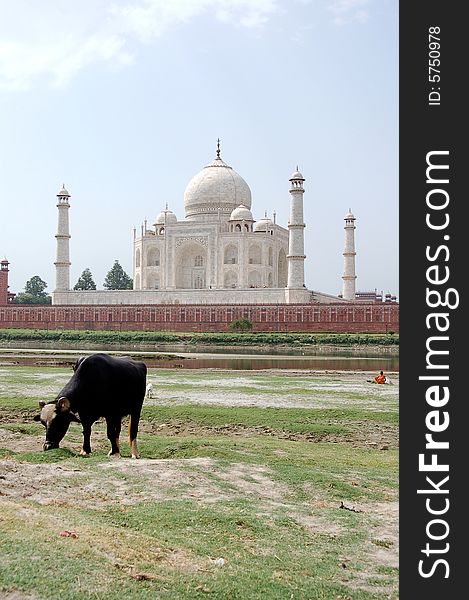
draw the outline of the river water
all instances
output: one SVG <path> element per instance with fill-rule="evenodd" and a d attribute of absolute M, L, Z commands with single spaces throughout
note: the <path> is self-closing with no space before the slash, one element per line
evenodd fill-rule
<path fill-rule="evenodd" d="M 75 360 L 78 356 L 95 352 L 108 352 L 114 354 L 127 354 L 144 361 L 150 368 L 168 368 L 248 370 L 277 369 L 340 371 L 376 371 L 395 372 L 399 371 L 398 347 L 356 347 L 348 349 L 328 346 L 309 348 L 256 348 L 204 346 L 191 347 L 186 345 L 162 345 L 108 346 L 87 344 L 78 349 L 76 344 L 56 343 L 35 344 L 33 349 L 30 343 L 19 344 L 17 341 L 14 348 L 0 348 L 0 362 L 15 361 L 19 364 L 30 365 L 57 365 Z"/>

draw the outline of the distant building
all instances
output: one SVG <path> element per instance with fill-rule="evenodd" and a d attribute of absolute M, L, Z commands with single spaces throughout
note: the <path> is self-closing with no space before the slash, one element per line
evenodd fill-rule
<path fill-rule="evenodd" d="M 356 292 L 355 297 L 355 301 L 365 302 L 370 303 L 384 303 L 382 302 L 391 303 L 397 303 L 397 296 L 390 293 L 386 293 L 383 297 L 383 292 L 378 293 L 376 289 L 373 291 L 360 291 Z"/>
<path fill-rule="evenodd" d="M 345 299 L 345 300 L 354 301 L 356 297 L 355 288 L 356 283 L 355 264 L 355 258 L 356 254 L 355 249 L 355 221 L 356 219 L 349 207 L 349 211 L 345 217 L 345 245 L 343 254 L 344 258 L 344 264 L 343 287 L 341 297 Z"/>
<path fill-rule="evenodd" d="M 12 302 L 16 294 L 9 292 L 8 278 L 9 266 L 9 262 L 5 257 L 0 263 L 0 306 L 6 305 Z"/>
<path fill-rule="evenodd" d="M 270 218 L 266 215 L 256 221 L 251 210 L 252 202 L 250 188 L 243 178 L 221 158 L 220 146 L 218 142 L 215 158 L 189 181 L 184 194 L 185 218 L 180 220 L 167 206 L 157 216 L 150 228 L 145 221 L 138 233 L 134 228 L 133 253 L 133 290 L 108 291 L 102 290 L 74 291 L 70 289 L 69 221 L 70 195 L 64 187 L 58 194 L 58 217 L 56 271 L 56 288 L 53 294 L 53 305 L 88 304 L 98 305 L 119 304 L 299 304 L 353 301 L 355 290 L 354 216 L 349 212 L 346 217 L 346 240 L 344 282 L 344 298 L 306 289 L 304 271 L 304 232 L 305 226 L 303 213 L 304 177 L 298 169 L 290 176 L 290 218 L 286 228 L 276 222 L 275 214 Z"/>

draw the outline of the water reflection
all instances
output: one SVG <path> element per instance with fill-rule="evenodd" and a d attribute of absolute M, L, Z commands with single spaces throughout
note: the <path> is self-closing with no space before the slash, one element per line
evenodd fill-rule
<path fill-rule="evenodd" d="M 141 344 L 130 345 L 81 343 L 79 347 L 74 343 L 42 342 L 26 342 L 14 341 L 3 346 L 13 352 L 12 348 L 24 350 L 24 355 L 18 354 L 23 364 L 45 364 L 44 358 L 52 364 L 60 362 L 61 357 L 70 359 L 74 356 L 96 352 L 113 352 L 127 354 L 144 361 L 149 367 L 170 368 L 203 369 L 213 368 L 235 370 L 285 369 L 308 370 L 328 370 L 399 371 L 398 346 L 384 347 L 361 347 L 343 348 L 335 346 L 322 346 L 294 348 L 251 347 L 189 346 L 185 345 Z M 42 362 L 38 363 L 38 358 L 42 354 Z M 28 350 L 35 354 L 29 356 Z"/>
<path fill-rule="evenodd" d="M 363 358 L 398 357 L 398 346 L 384 346 L 380 347 L 374 346 L 356 346 L 347 348 L 329 345 L 307 347 L 303 346 L 297 348 L 273 347 L 256 347 L 254 350 L 252 346 L 243 347 L 211 346 L 207 345 L 201 346 L 175 345 L 164 345 L 164 352 L 171 352 L 189 354 L 197 354 L 201 353 L 205 354 L 242 355 L 270 356 L 311 357 L 322 357 L 326 356 L 337 357 L 361 357 Z M 147 351 L 163 349 L 162 346 L 153 345 L 148 347 L 138 346 L 142 350 Z"/>
<path fill-rule="evenodd" d="M 345 357 L 296 357 L 292 358 L 280 357 L 244 357 L 238 356 L 222 357 L 212 356 L 206 357 L 183 358 L 172 360 L 155 360 L 147 356 L 143 359 L 149 367 L 199 369 L 215 368 L 231 370 L 291 369 L 302 370 L 350 370 L 377 371 L 381 370 L 388 371 L 399 371 L 399 357 L 372 358 L 356 357 L 351 358 Z"/>

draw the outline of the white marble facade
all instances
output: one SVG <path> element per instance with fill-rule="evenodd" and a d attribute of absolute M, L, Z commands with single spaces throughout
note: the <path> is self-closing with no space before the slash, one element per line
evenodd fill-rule
<path fill-rule="evenodd" d="M 69 194 L 64 188 L 58 195 L 59 217 L 57 239 L 56 290 L 53 294 L 53 304 L 157 304 L 161 303 L 214 304 L 231 304 L 244 303 L 265 304 L 345 301 L 338 297 L 307 290 L 304 278 L 304 229 L 303 213 L 304 177 L 297 169 L 290 178 L 290 217 L 287 229 L 279 225 L 274 214 L 255 220 L 251 211 L 252 200 L 249 186 L 235 170 L 221 159 L 219 143 L 214 160 L 193 177 L 185 189 L 184 198 L 185 217 L 180 220 L 167 206 L 158 215 L 150 228 L 146 223 L 134 232 L 133 251 L 133 291 L 73 291 L 69 289 L 69 272 L 70 264 L 68 252 L 69 237 L 68 224 Z"/>
<path fill-rule="evenodd" d="M 135 236 L 134 245 L 133 277 L 135 290 L 214 290 L 285 289 L 288 283 L 289 231 L 266 216 L 256 222 L 251 211 L 251 193 L 247 184 L 238 173 L 222 160 L 218 148 L 216 158 L 199 172 L 187 185 L 184 195 L 185 218 L 180 221 L 168 207 L 158 215 L 151 229 L 143 227 Z M 298 283 L 296 279 L 297 288 L 303 288 L 304 278 Z"/>

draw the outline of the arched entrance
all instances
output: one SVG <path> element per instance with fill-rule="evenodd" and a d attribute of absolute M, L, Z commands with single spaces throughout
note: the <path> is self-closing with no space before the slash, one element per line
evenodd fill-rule
<path fill-rule="evenodd" d="M 288 282 L 288 272 L 286 255 L 284 250 L 280 249 L 278 257 L 278 287 L 281 288 L 286 287 Z"/>
<path fill-rule="evenodd" d="M 207 287 L 207 252 L 205 247 L 195 242 L 192 242 L 180 247 L 177 252 L 176 261 L 176 288 L 181 289 L 203 289 Z"/>

